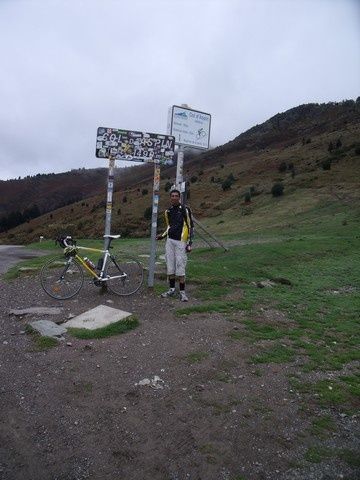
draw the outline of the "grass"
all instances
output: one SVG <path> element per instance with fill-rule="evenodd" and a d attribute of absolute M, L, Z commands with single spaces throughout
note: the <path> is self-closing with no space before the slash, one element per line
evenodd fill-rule
<path fill-rule="evenodd" d="M 58 345 L 59 341 L 55 338 L 46 336 L 42 336 L 37 332 L 28 324 L 25 328 L 25 331 L 32 336 L 34 347 L 34 351 L 45 351 L 50 349 Z"/>
<path fill-rule="evenodd" d="M 312 382 L 305 382 L 295 378 L 290 379 L 290 383 L 294 389 L 303 394 L 310 395 L 317 404 L 321 407 L 327 407 L 338 408 L 342 410 L 349 411 L 356 410 L 359 403 L 359 375 L 353 375 L 355 376 L 341 377 L 337 379 L 331 380 L 326 379 L 311 383 Z"/>
<path fill-rule="evenodd" d="M 197 351 L 199 352 L 195 352 L 189 353 L 186 357 L 186 359 L 188 363 L 193 364 L 199 363 L 209 357 L 209 353 L 207 352 Z"/>
<path fill-rule="evenodd" d="M 305 460 L 312 463 L 320 463 L 328 458 L 337 457 L 345 463 L 351 467 L 356 468 L 360 466 L 360 458 L 358 452 L 348 449 L 339 449 L 329 448 L 321 446 L 312 446 L 307 449 L 304 456 Z"/>
<path fill-rule="evenodd" d="M 218 301 L 200 305 L 192 306 L 179 309 L 176 310 L 176 314 L 180 316 L 185 315 L 190 315 L 194 313 L 231 313 L 235 311 L 244 310 L 248 310 L 250 307 L 250 303 L 243 301 Z"/>
<path fill-rule="evenodd" d="M 324 459 L 329 458 L 333 455 L 333 453 L 331 449 L 319 446 L 315 447 L 316 446 L 312 447 L 309 447 L 305 453 L 304 457 L 308 462 L 315 463 L 319 463 L 324 460 Z"/>
<path fill-rule="evenodd" d="M 109 337 L 116 335 L 122 334 L 135 328 L 139 325 L 139 320 L 134 316 L 132 316 L 118 322 L 113 323 L 105 327 L 92 330 L 77 328 L 69 328 L 68 333 L 73 336 L 80 339 L 97 339 Z"/>
<path fill-rule="evenodd" d="M 4 280 L 9 281 L 24 275 L 37 274 L 48 258 L 56 254 L 60 254 L 62 250 L 59 246 L 55 244 L 54 240 L 44 240 L 46 241 L 33 243 L 26 246 L 27 249 L 44 251 L 45 255 L 22 261 L 9 269 L 3 276 Z M 122 239 L 117 242 L 113 242 L 113 248 L 112 253 L 116 253 L 117 250 L 130 253 L 135 256 L 142 253 L 148 253 L 148 245 L 146 239 Z M 104 246 L 103 240 L 89 239 L 78 239 L 77 244 L 86 247 L 102 249 Z M 86 252 L 84 251 L 79 253 L 90 258 L 95 264 L 101 255 L 102 254 L 91 252 Z M 33 272 L 24 272 L 20 270 L 23 268 L 35 269 Z M 141 258 L 142 263 L 145 261 Z"/>
<path fill-rule="evenodd" d="M 336 425 L 331 416 L 327 415 L 323 415 L 316 418 L 312 421 L 312 424 L 310 429 L 310 433 L 321 438 L 325 438 L 330 433 L 336 431 Z"/>
<path fill-rule="evenodd" d="M 251 357 L 251 361 L 255 364 L 268 363 L 287 363 L 293 361 L 296 352 L 292 349 L 283 345 L 275 345 L 269 349 L 261 351 L 261 352 Z"/>
<path fill-rule="evenodd" d="M 360 358 L 358 346 L 360 339 L 358 316 L 360 309 L 360 229 L 359 224 L 360 212 L 358 208 L 352 209 L 328 203 L 299 216 L 296 224 L 288 228 L 267 231 L 263 234 L 251 234 L 254 242 L 258 237 L 270 240 L 266 243 L 250 243 L 232 247 L 228 252 L 218 249 L 210 251 L 206 249 L 194 250 L 189 265 L 189 277 L 195 277 L 200 298 L 207 298 L 203 291 L 210 291 L 213 301 L 177 310 L 177 315 L 186 315 L 217 312 L 227 314 L 242 310 L 247 310 L 247 318 L 238 320 L 245 326 L 240 332 L 231 332 L 231 339 L 255 342 L 266 340 L 286 340 L 295 353 L 302 356 L 305 372 L 313 370 L 339 370 L 345 365 Z M 271 309 L 282 313 L 284 321 L 277 325 L 276 319 L 264 321 L 261 312 L 256 312 L 255 306 L 263 305 L 263 311 Z M 259 289 L 253 285 L 257 281 L 272 278 L 286 278 L 292 285 L 278 283 L 272 288 Z M 229 296 L 238 294 L 241 288 L 241 301 L 223 301 L 224 292 Z M 284 351 L 272 352 L 271 357 L 284 354 Z M 247 233 L 240 236 L 250 241 L 251 235 Z M 289 361 L 292 356 L 288 349 L 286 354 Z M 346 216 L 347 224 L 342 224 Z"/>

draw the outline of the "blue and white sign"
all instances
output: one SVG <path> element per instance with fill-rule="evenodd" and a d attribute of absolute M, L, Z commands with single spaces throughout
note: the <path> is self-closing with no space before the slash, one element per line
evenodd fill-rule
<path fill-rule="evenodd" d="M 169 109 L 168 124 L 168 134 L 175 137 L 175 143 L 179 145 L 189 146 L 194 148 L 205 149 L 209 149 L 210 136 L 211 114 L 193 110 L 189 108 L 174 105 Z"/>

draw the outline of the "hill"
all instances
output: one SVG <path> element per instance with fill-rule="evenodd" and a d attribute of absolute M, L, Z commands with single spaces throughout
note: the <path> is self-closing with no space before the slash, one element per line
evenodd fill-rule
<path fill-rule="evenodd" d="M 302 105 L 276 115 L 265 122 L 250 129 L 226 144 L 196 156 L 189 154 L 185 156 L 184 171 L 189 187 L 189 201 L 197 217 L 205 218 L 215 231 L 222 232 L 225 223 L 228 234 L 235 222 L 241 229 L 254 228 L 259 224 L 271 226 L 289 221 L 289 216 L 299 211 L 305 212 L 327 202 L 359 204 L 360 154 L 360 97 L 356 102 L 351 100 L 337 103 Z M 32 205 L 37 205 L 42 215 L 1 234 L 1 242 L 28 243 L 42 235 L 51 239 L 59 231 L 71 232 L 77 236 L 101 236 L 103 232 L 106 194 L 106 169 L 79 170 L 57 175 L 41 175 L 21 180 L 1 182 L 0 212 L 11 213 L 11 205 L 27 208 Z M 143 165 L 116 171 L 112 231 L 133 236 L 145 236 L 149 231 L 148 209 L 151 205 L 152 185 L 152 165 Z M 166 187 L 174 181 L 175 167 L 163 167 L 161 177 L 161 191 L 160 208 L 164 208 L 167 203 Z M 281 183 L 284 189 L 284 196 L 275 198 L 270 194 L 274 183 Z"/>

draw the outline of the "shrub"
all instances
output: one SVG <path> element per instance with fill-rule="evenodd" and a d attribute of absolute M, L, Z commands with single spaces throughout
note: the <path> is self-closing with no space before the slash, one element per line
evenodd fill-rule
<path fill-rule="evenodd" d="M 168 181 L 165 185 L 164 190 L 165 188 L 165 192 L 169 192 L 172 186 L 172 183 Z"/>
<path fill-rule="evenodd" d="M 198 179 L 198 177 L 197 176 L 193 176 L 190 178 L 190 182 L 193 183 L 195 183 Z"/>
<path fill-rule="evenodd" d="M 233 183 L 228 177 L 222 184 L 221 186 L 223 191 L 227 191 L 227 190 L 231 189 L 232 183 Z"/>
<path fill-rule="evenodd" d="M 144 212 L 144 218 L 147 220 L 151 220 L 152 216 L 152 207 L 150 206 L 146 208 Z"/>
<path fill-rule="evenodd" d="M 256 189 L 255 190 L 255 186 L 251 186 L 249 190 L 249 191 L 251 195 L 254 194 Z"/>
<path fill-rule="evenodd" d="M 244 198 L 245 203 L 250 203 L 251 201 L 251 194 L 250 192 L 246 192 Z"/>
<path fill-rule="evenodd" d="M 215 182 L 215 178 L 213 175 L 210 179 L 210 182 L 214 183 Z"/>
<path fill-rule="evenodd" d="M 272 186 L 271 193 L 273 196 L 274 197 L 278 197 L 283 195 L 284 187 L 285 186 L 281 183 L 276 183 Z"/>
<path fill-rule="evenodd" d="M 122 202 L 125 203 L 127 202 L 127 197 L 125 196 L 123 196 Z"/>
<path fill-rule="evenodd" d="M 234 173 L 230 173 L 228 177 L 229 180 L 233 183 L 234 183 L 236 179 L 235 178 L 233 174 Z"/>
<path fill-rule="evenodd" d="M 355 149 L 355 153 L 356 155 L 360 155 L 360 147 L 356 147 Z"/>
<path fill-rule="evenodd" d="M 144 188 L 143 190 L 142 188 L 142 194 L 143 196 L 148 194 L 148 189 Z"/>
<path fill-rule="evenodd" d="M 340 148 L 342 145 L 341 139 L 339 138 L 336 143 L 336 149 Z"/>
<path fill-rule="evenodd" d="M 331 160 L 329 159 L 325 160 L 321 163 L 321 165 L 324 171 L 325 170 L 330 170 L 331 168 Z"/>
<path fill-rule="evenodd" d="M 279 165 L 278 170 L 280 172 L 285 172 L 287 170 L 287 166 L 286 162 L 283 162 Z"/>

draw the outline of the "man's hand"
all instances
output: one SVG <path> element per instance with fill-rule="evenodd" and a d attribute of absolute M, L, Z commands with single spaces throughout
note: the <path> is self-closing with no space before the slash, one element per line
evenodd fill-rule
<path fill-rule="evenodd" d="M 162 239 L 162 235 L 157 235 L 156 238 L 156 240 L 161 240 Z"/>
<path fill-rule="evenodd" d="M 187 253 L 190 253 L 192 249 L 191 245 L 189 244 L 187 244 L 185 249 Z"/>

